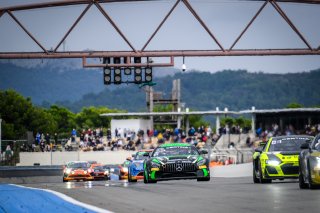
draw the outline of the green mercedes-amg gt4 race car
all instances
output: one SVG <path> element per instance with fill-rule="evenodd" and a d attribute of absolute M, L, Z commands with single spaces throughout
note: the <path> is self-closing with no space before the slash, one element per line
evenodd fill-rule
<path fill-rule="evenodd" d="M 291 178 L 299 178 L 299 155 L 301 151 L 300 145 L 313 138 L 312 136 L 296 135 L 291 135 L 288 136 L 271 137 L 265 145 L 256 149 L 253 155 L 253 183 L 271 183 L 275 179 L 281 180 Z"/>
<path fill-rule="evenodd" d="M 197 181 L 209 181 L 210 177 L 209 160 L 201 155 L 207 154 L 207 150 L 198 151 L 196 147 L 192 145 L 184 143 L 172 143 L 170 144 L 164 144 L 159 146 L 150 154 L 149 158 L 144 161 L 144 183 L 155 183 L 158 181 L 166 180 L 183 179 L 197 179 Z"/>

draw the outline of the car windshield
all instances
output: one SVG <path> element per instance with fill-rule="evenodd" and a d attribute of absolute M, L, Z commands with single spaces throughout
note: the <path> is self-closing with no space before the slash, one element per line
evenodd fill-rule
<path fill-rule="evenodd" d="M 134 160 L 143 160 L 148 158 L 148 156 L 144 156 L 145 153 L 148 153 L 146 152 L 140 152 L 136 153 Z"/>
<path fill-rule="evenodd" d="M 197 149 L 193 146 L 183 146 L 179 147 L 177 146 L 174 146 L 170 147 L 159 147 L 154 151 L 152 156 L 155 157 L 169 156 L 182 155 L 199 155 L 199 153 Z"/>
<path fill-rule="evenodd" d="M 103 170 L 105 169 L 101 166 L 96 166 L 92 168 L 95 170 Z"/>
<path fill-rule="evenodd" d="M 306 140 L 310 138 L 304 137 L 289 137 L 287 138 L 275 138 L 271 141 L 270 146 L 268 150 L 268 152 L 281 151 L 301 151 L 301 147 L 300 149 L 301 144 L 305 143 Z"/>
<path fill-rule="evenodd" d="M 316 138 L 314 143 L 313 148 L 314 149 L 318 151 L 320 151 L 320 137 L 318 138 Z"/>
<path fill-rule="evenodd" d="M 86 169 L 90 167 L 90 166 L 91 165 L 86 162 L 72 162 L 68 164 L 67 167 L 68 168 L 82 168 Z"/>

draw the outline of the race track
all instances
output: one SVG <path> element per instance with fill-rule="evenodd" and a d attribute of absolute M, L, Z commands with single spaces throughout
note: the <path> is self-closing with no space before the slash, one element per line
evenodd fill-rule
<path fill-rule="evenodd" d="M 49 182 L 35 181 L 26 182 L 21 185 L 32 187 L 49 189 L 60 192 L 82 202 L 115 212 L 197 212 L 233 212 L 237 213 L 258 212 L 288 212 L 292 213 L 311 212 L 318 212 L 320 208 L 320 190 L 300 190 L 298 184 L 297 180 L 279 181 L 275 181 L 271 184 L 253 184 L 251 175 L 239 177 L 213 177 L 210 182 L 198 182 L 194 180 L 167 181 L 159 182 L 156 184 L 144 184 L 143 182 L 133 183 L 129 183 L 126 181 L 108 181 L 76 182 L 62 183 L 62 177 L 57 177 Z"/>

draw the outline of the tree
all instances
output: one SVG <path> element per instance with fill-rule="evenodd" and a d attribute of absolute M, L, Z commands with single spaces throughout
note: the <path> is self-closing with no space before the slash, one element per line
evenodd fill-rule
<path fill-rule="evenodd" d="M 190 115 L 189 117 L 190 127 L 192 127 L 192 126 L 196 128 L 199 127 L 203 126 L 205 127 L 210 125 L 209 122 L 205 121 L 201 115 Z"/>
<path fill-rule="evenodd" d="M 109 117 L 104 117 L 100 116 L 101 114 L 106 113 L 122 112 L 124 111 L 109 109 L 105 107 L 97 107 L 99 108 L 93 107 L 84 107 L 81 112 L 76 115 L 76 121 L 78 125 L 78 127 L 84 129 L 93 128 L 97 128 L 101 127 L 110 128 L 110 124 L 111 118 Z"/>
<path fill-rule="evenodd" d="M 228 125 L 230 127 L 235 123 L 235 119 L 230 117 L 224 117 L 226 118 L 222 118 L 221 121 L 221 125 L 224 126 Z"/>
<path fill-rule="evenodd" d="M 295 102 L 291 102 L 293 103 L 289 103 L 286 107 L 287 108 L 303 108 L 303 105 Z"/>
<path fill-rule="evenodd" d="M 20 139 L 25 138 L 26 132 L 29 131 L 35 132 L 38 131 L 47 132 L 51 132 L 55 131 L 56 127 L 56 123 L 51 115 L 43 109 L 34 107 L 31 102 L 31 99 L 25 98 L 16 92 L 12 90 L 7 90 L 5 91 L 0 91 L 0 116 L 3 120 L 3 138 L 8 139 Z"/>
<path fill-rule="evenodd" d="M 73 128 L 76 128 L 76 120 L 75 122 L 76 115 L 67 109 L 68 108 L 58 106 L 56 105 L 52 105 L 48 111 L 52 116 L 54 120 L 55 120 L 57 124 L 57 128 L 56 132 L 63 133 L 70 133 Z"/>

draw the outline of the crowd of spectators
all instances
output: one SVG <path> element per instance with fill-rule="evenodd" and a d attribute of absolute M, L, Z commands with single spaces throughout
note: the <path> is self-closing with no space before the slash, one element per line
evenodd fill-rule
<path fill-rule="evenodd" d="M 296 130 L 293 125 L 287 125 L 283 131 L 280 131 L 279 125 L 275 123 L 273 124 L 272 124 L 271 128 L 263 130 L 262 128 L 258 128 L 256 132 L 257 136 L 261 138 L 265 138 L 265 137 L 269 138 L 273 136 L 288 135 L 293 135 L 297 134 L 298 135 L 300 134 L 311 135 L 315 136 L 316 134 L 320 133 L 320 124 L 310 125 L 305 125 L 304 129 L 302 130 Z"/>
<path fill-rule="evenodd" d="M 320 133 L 320 124 L 310 125 L 305 125 L 304 129 L 300 130 L 295 129 L 293 125 L 290 124 L 286 126 L 284 130 L 282 132 L 280 129 L 279 125 L 275 123 L 273 124 L 272 124 L 271 128 L 263 130 L 262 128 L 258 128 L 256 131 L 256 134 L 260 141 L 266 142 L 270 137 L 285 135 L 301 135 L 299 134 L 306 135 L 310 135 L 314 136 Z M 251 146 L 252 144 L 251 140 L 250 142 L 247 142 L 248 146 Z"/>
<path fill-rule="evenodd" d="M 28 147 L 24 144 L 21 148 L 21 151 L 55 151 L 60 150 L 73 151 L 79 149 L 83 151 L 128 150 L 134 150 L 150 148 L 154 148 L 160 144 L 167 143 L 173 143 L 180 142 L 192 144 L 201 149 L 209 139 L 212 146 L 215 145 L 221 135 L 226 134 L 239 134 L 247 132 L 249 131 L 234 125 L 230 128 L 227 126 L 219 128 L 217 135 L 208 125 L 207 127 L 201 126 L 197 128 L 192 127 L 186 132 L 185 130 L 177 128 L 173 129 L 149 129 L 145 132 L 142 130 L 135 131 L 128 128 L 116 128 L 113 134 L 109 128 L 104 132 L 102 128 L 90 129 L 84 129 L 78 133 L 74 128 L 70 134 L 70 138 L 61 144 L 61 141 L 58 142 L 58 134 L 56 133 L 52 136 L 47 133 L 37 133 L 35 137 L 35 143 Z M 315 135 L 320 132 L 320 124 L 312 125 L 306 125 L 304 130 L 296 131 L 292 125 L 286 126 L 285 130 L 281 132 L 278 124 L 275 123 L 268 129 L 257 128 L 256 135 L 259 139 L 264 141 L 273 136 L 299 134 Z M 247 147 L 251 147 L 254 142 L 249 136 L 246 140 Z"/>
<path fill-rule="evenodd" d="M 230 128 L 227 124 L 226 126 L 222 126 L 218 129 L 218 133 L 219 135 L 228 134 L 246 134 L 248 133 L 250 129 L 247 127 L 245 127 L 243 128 L 238 125 L 232 125 Z"/>
<path fill-rule="evenodd" d="M 127 128 L 122 129 L 117 127 L 113 133 L 108 129 L 104 132 L 102 128 L 92 129 L 82 129 L 79 134 L 74 128 L 71 132 L 70 138 L 61 144 L 57 134 L 52 137 L 48 134 L 37 133 L 35 137 L 35 142 L 31 148 L 25 147 L 21 147 L 21 151 L 42 151 L 40 152 L 62 150 L 69 151 L 74 151 L 79 149 L 83 151 L 128 150 L 134 150 L 154 148 L 160 144 L 167 143 L 172 143 L 179 142 L 192 144 L 199 148 L 203 147 L 209 138 L 214 146 L 220 136 L 213 134 L 212 128 L 201 126 L 197 128 L 191 127 L 187 133 L 182 129 L 177 128 L 173 129 L 156 129 L 140 130 L 136 132 L 134 130 Z"/>

